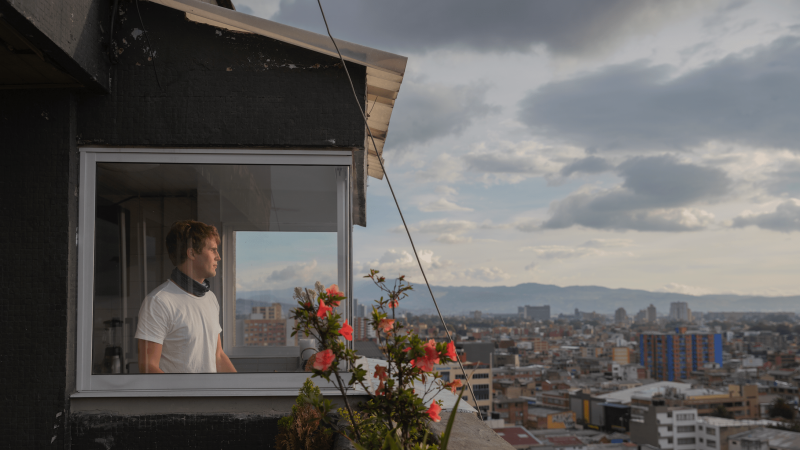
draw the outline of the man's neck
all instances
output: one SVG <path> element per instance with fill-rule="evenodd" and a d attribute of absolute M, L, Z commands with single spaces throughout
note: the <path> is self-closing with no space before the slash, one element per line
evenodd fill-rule
<path fill-rule="evenodd" d="M 189 265 L 185 265 L 183 266 L 179 266 L 178 269 L 179 270 L 193 280 L 202 285 L 205 280 L 205 278 L 198 278 L 198 277 L 194 275 L 194 272 Z"/>

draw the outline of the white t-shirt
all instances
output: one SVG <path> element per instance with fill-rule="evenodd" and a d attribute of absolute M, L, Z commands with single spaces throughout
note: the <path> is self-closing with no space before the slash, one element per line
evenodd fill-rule
<path fill-rule="evenodd" d="M 147 295 L 140 309 L 138 326 L 135 338 L 162 344 L 162 353 L 158 368 L 167 373 L 216 373 L 216 353 L 218 337 L 222 329 L 219 323 L 219 304 L 213 292 L 209 291 L 202 297 L 197 297 L 186 292 L 173 282 L 168 280 Z"/>

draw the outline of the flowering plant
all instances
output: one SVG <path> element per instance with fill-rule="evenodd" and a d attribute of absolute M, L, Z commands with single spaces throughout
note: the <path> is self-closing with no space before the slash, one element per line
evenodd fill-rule
<path fill-rule="evenodd" d="M 461 384 L 460 379 L 446 384 L 435 370 L 433 365 L 453 361 L 457 358 L 453 343 L 438 343 L 431 339 L 426 341 L 410 331 L 404 331 L 405 326 L 395 317 L 395 309 L 413 287 L 400 276 L 391 288 L 387 287 L 385 278 L 375 269 L 367 275 L 386 296 L 375 301 L 368 323 L 376 333 L 379 345 L 386 358 L 385 363 L 377 365 L 370 380 L 366 368 L 358 362 L 359 356 L 345 344 L 352 339 L 352 327 L 335 309 L 345 297 L 335 284 L 326 289 L 317 283 L 317 291 L 296 289 L 295 296 L 299 306 L 291 311 L 296 324 L 292 335 L 303 333 L 316 339 L 322 350 L 315 355 L 311 364 L 312 377 L 320 377 L 335 384 L 341 393 L 345 404 L 347 427 L 341 432 L 359 446 L 370 445 L 388 438 L 394 440 L 402 449 L 421 448 L 439 448 L 434 444 L 426 444 L 428 421 L 440 422 L 441 401 L 431 399 L 443 389 L 451 389 L 454 393 Z M 371 399 L 359 405 L 361 411 L 354 411 L 346 395 L 348 390 L 357 387 L 365 390 Z M 321 417 L 327 417 L 332 408 L 330 402 L 320 396 L 309 401 L 319 410 Z M 416 392 L 414 382 L 421 382 L 423 392 Z M 352 374 L 346 383 L 342 378 L 347 370 Z"/>

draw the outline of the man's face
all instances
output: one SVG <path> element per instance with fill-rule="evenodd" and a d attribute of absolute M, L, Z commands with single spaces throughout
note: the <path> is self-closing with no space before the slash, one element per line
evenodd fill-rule
<path fill-rule="evenodd" d="M 218 250 L 218 246 L 216 240 L 212 238 L 206 239 L 206 241 L 202 251 L 198 253 L 197 251 L 191 250 L 194 254 L 194 258 L 192 261 L 192 269 L 195 275 L 203 279 L 207 279 L 215 276 L 217 271 L 218 263 L 221 259 Z"/>

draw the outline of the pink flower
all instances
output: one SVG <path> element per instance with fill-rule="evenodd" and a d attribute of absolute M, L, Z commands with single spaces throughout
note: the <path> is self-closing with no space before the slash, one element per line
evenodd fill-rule
<path fill-rule="evenodd" d="M 332 308 L 328 306 L 322 301 L 320 301 L 320 305 L 319 309 L 317 313 L 317 317 L 324 318 L 328 312 L 332 311 Z"/>
<path fill-rule="evenodd" d="M 334 359 L 334 355 L 331 349 L 327 349 L 320 352 L 316 353 L 313 368 L 322 371 L 327 371 L 330 367 Z"/>
<path fill-rule="evenodd" d="M 452 361 L 456 361 L 457 359 L 457 355 L 456 355 L 454 343 L 450 341 L 447 346 L 446 351 L 443 355 Z"/>
<path fill-rule="evenodd" d="M 393 319 L 389 319 L 385 318 L 380 320 L 378 327 L 387 333 L 390 332 L 394 325 L 395 320 Z"/>
<path fill-rule="evenodd" d="M 455 395 L 457 388 L 458 388 L 462 386 L 462 384 L 461 380 L 457 379 L 453 381 L 445 384 L 445 387 L 448 387 Z"/>
<path fill-rule="evenodd" d="M 378 378 L 382 383 L 388 376 L 388 374 L 386 370 L 388 368 L 381 366 L 376 366 L 375 371 L 373 378 Z"/>
<path fill-rule="evenodd" d="M 433 402 L 427 411 L 427 413 L 432 421 L 436 422 L 440 422 L 441 421 L 441 417 L 439 415 L 441 408 L 437 403 Z"/>
<path fill-rule="evenodd" d="M 389 301 L 388 305 L 390 308 L 394 308 L 398 306 L 399 302 L 397 298 L 393 298 L 393 299 Z"/>
<path fill-rule="evenodd" d="M 336 284 L 332 284 L 326 291 L 327 294 L 333 297 L 344 297 L 344 293 L 340 292 Z"/>
<path fill-rule="evenodd" d="M 347 341 L 352 341 L 352 336 L 353 328 L 347 323 L 346 319 L 343 325 L 339 330 L 339 332 Z"/>

